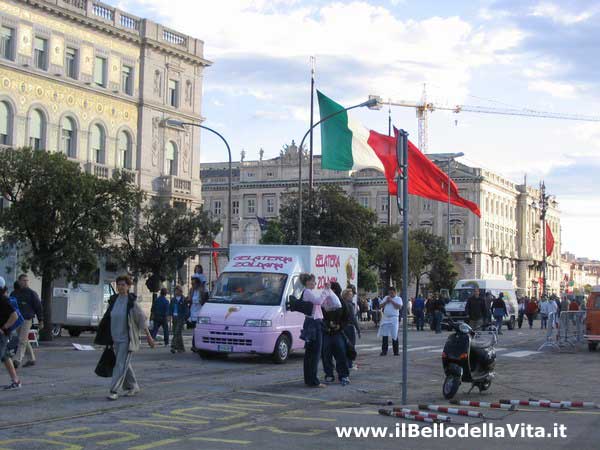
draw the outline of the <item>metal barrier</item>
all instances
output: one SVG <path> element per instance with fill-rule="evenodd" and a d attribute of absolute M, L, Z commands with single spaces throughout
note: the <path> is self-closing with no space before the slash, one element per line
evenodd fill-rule
<path fill-rule="evenodd" d="M 548 317 L 548 327 L 545 342 L 539 347 L 538 351 L 548 348 L 559 350 L 565 347 L 575 348 L 575 344 L 584 342 L 585 321 L 586 311 L 562 311 L 559 317 L 557 313 L 550 313 Z"/>

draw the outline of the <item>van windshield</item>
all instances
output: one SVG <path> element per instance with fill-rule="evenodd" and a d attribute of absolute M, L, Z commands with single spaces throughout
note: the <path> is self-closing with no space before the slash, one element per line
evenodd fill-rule
<path fill-rule="evenodd" d="M 243 304 L 256 305 L 275 306 L 280 304 L 284 287 L 288 276 L 284 274 L 248 272 L 225 272 L 220 275 L 208 301 L 210 303 Z"/>
<path fill-rule="evenodd" d="M 459 301 L 463 302 L 468 300 L 467 299 L 472 295 L 473 295 L 474 289 L 472 288 L 468 288 L 464 289 L 456 289 L 453 291 L 451 301 Z"/>

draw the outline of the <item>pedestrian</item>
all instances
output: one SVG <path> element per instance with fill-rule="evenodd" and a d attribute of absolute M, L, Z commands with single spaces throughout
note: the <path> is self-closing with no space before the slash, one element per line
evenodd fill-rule
<path fill-rule="evenodd" d="M 568 307 L 568 311 L 579 311 L 580 309 L 579 303 L 573 298 L 570 302 Z"/>
<path fill-rule="evenodd" d="M 380 303 L 381 303 L 379 296 L 377 296 L 373 298 L 372 305 L 372 319 L 376 327 L 378 327 L 381 319 Z"/>
<path fill-rule="evenodd" d="M 43 324 L 42 305 L 39 297 L 37 293 L 29 287 L 29 280 L 27 274 L 20 274 L 18 278 L 19 288 L 12 292 L 11 296 L 16 298 L 24 321 L 18 330 L 18 346 L 14 361 L 15 369 L 21 366 L 26 367 L 35 365 L 36 359 L 33 349 L 29 341 L 29 335 L 33 322 L 35 316 L 38 320 L 38 329 L 43 329 Z M 27 354 L 27 360 L 23 365 L 23 359 Z"/>
<path fill-rule="evenodd" d="M 538 311 L 539 310 L 538 305 L 535 299 L 533 298 L 530 298 L 526 299 L 526 304 L 525 311 L 529 325 L 529 328 L 532 329 L 533 327 L 533 322 Z"/>
<path fill-rule="evenodd" d="M 357 320 L 360 320 L 360 306 L 358 298 L 357 291 L 355 286 L 351 284 L 350 283 L 348 287 L 352 290 L 353 294 L 352 302 L 353 302 L 355 313 L 357 317 Z"/>
<path fill-rule="evenodd" d="M 465 312 L 468 318 L 469 324 L 473 330 L 481 329 L 487 317 L 487 310 L 486 306 L 485 301 L 481 296 L 480 290 L 477 286 L 473 292 L 473 293 L 467 300 L 465 308 Z"/>
<path fill-rule="evenodd" d="M 4 386 L 4 390 L 21 389 L 21 381 L 17 373 L 12 360 L 8 355 L 8 346 L 11 334 L 15 331 L 19 319 L 19 315 L 17 311 L 12 305 L 7 294 L 8 290 L 4 278 L 0 277 L 0 360 L 5 366 L 12 382 L 8 385 Z"/>
<path fill-rule="evenodd" d="M 136 295 L 129 292 L 132 282 L 131 278 L 127 275 L 121 275 L 116 278 L 117 293 L 111 296 L 108 303 L 108 307 L 99 325 L 94 344 L 108 346 L 112 345 L 115 353 L 116 361 L 112 376 L 110 391 L 107 399 L 117 401 L 120 389 L 124 388 L 126 396 L 134 396 L 139 392 L 140 388 L 131 365 L 133 352 L 139 351 L 140 345 L 140 334 L 145 333 L 148 345 L 154 349 L 154 341 L 147 326 L 147 320 L 145 315 L 138 303 Z"/>
<path fill-rule="evenodd" d="M 497 329 L 497 334 L 502 334 L 501 328 L 503 323 L 504 317 L 508 315 L 506 304 L 503 299 L 503 294 L 501 291 L 498 296 L 493 302 L 491 306 L 492 315 L 495 321 L 495 325 Z"/>
<path fill-rule="evenodd" d="M 431 331 L 435 330 L 435 326 L 433 319 L 433 298 L 432 294 L 428 294 L 427 297 L 425 304 L 425 309 L 426 313 L 425 318 L 426 321 L 429 325 Z"/>
<path fill-rule="evenodd" d="M 541 303 L 539 307 L 541 319 L 541 329 L 546 329 L 547 327 L 548 318 L 549 310 L 549 303 L 546 297 L 543 297 Z"/>
<path fill-rule="evenodd" d="M 488 326 L 492 325 L 492 304 L 495 299 L 496 298 L 492 295 L 491 291 L 486 291 L 485 296 L 485 311 L 486 313 L 484 317 L 484 327 L 488 327 Z"/>
<path fill-rule="evenodd" d="M 344 336 L 349 342 L 352 347 L 356 347 L 357 336 L 361 339 L 361 331 L 358 322 L 354 313 L 354 306 L 352 302 L 353 293 L 351 289 L 347 289 L 342 292 L 341 297 L 342 302 L 347 311 L 348 319 L 344 328 Z M 348 359 L 348 363 L 349 369 L 357 370 L 357 365 L 350 359 Z M 377 301 L 377 307 L 379 307 L 379 303 Z M 334 286 L 333 282 L 331 286 Z M 378 315 L 379 311 L 377 311 Z"/>
<path fill-rule="evenodd" d="M 560 309 L 560 313 L 559 314 L 563 312 L 564 311 L 568 311 L 569 309 L 569 302 L 566 296 L 563 296 L 561 301 L 559 305 Z M 556 301 L 556 297 L 554 300 Z"/>
<path fill-rule="evenodd" d="M 174 295 L 171 299 L 169 306 L 169 315 L 172 320 L 173 337 L 171 345 L 171 353 L 181 352 L 185 352 L 185 349 L 182 335 L 184 326 L 188 318 L 189 312 L 185 298 L 183 295 L 183 290 L 181 286 L 177 285 L 174 291 Z"/>
<path fill-rule="evenodd" d="M 441 334 L 441 326 L 443 321 L 443 317 L 445 313 L 445 304 L 444 300 L 439 297 L 437 293 L 434 293 L 432 301 L 432 321 L 434 330 L 436 334 Z"/>
<path fill-rule="evenodd" d="M 201 285 L 203 286 L 207 283 L 207 279 L 205 275 L 203 273 L 203 266 L 199 264 L 197 265 L 196 265 L 194 269 L 194 273 L 191 278 L 195 278 L 199 280 Z"/>
<path fill-rule="evenodd" d="M 413 314 L 415 318 L 416 327 L 417 331 L 424 331 L 424 320 L 425 302 L 422 296 L 418 295 L 415 299 L 413 307 Z"/>
<path fill-rule="evenodd" d="M 396 295 L 396 290 L 393 286 L 388 289 L 388 294 L 384 299 L 381 305 L 383 311 L 383 315 L 377 336 L 382 338 L 382 350 L 380 355 L 383 356 L 387 355 L 389 342 L 390 337 L 392 340 L 393 351 L 395 356 L 399 356 L 399 344 L 398 337 L 400 310 L 403 305 L 402 299 Z"/>
<path fill-rule="evenodd" d="M 321 305 L 325 298 L 324 291 L 318 296 L 314 291 L 316 286 L 315 275 L 307 273 L 302 273 L 299 277 L 299 281 L 304 287 L 300 299 L 314 304 L 310 315 L 306 315 L 301 332 L 300 338 L 305 341 L 305 349 L 303 370 L 304 372 L 304 381 L 307 386 L 323 388 L 327 386 L 319 382 L 318 374 L 318 364 L 321 357 L 323 338 L 323 315 Z"/>
<path fill-rule="evenodd" d="M 333 383 L 335 380 L 333 372 L 334 368 L 333 361 L 335 358 L 335 367 L 338 377 L 338 379 L 342 386 L 347 386 L 350 382 L 346 348 L 346 344 L 343 333 L 344 328 L 348 320 L 347 314 L 348 310 L 344 306 L 339 298 L 341 294 L 341 288 L 338 282 L 333 282 L 331 288 L 324 289 L 326 296 L 321 305 L 324 318 L 323 321 L 324 326 L 322 356 L 323 367 L 325 374 L 325 383 Z"/>
<path fill-rule="evenodd" d="M 169 344 L 169 327 L 168 323 L 170 303 L 166 297 L 168 292 L 166 288 L 161 288 L 160 294 L 153 303 L 151 310 L 151 319 L 153 322 L 153 328 L 151 334 L 153 339 L 156 339 L 159 328 L 163 328 L 164 342 L 166 348 Z"/>
<path fill-rule="evenodd" d="M 193 274 L 191 282 L 192 285 L 187 299 L 187 303 L 190 310 L 189 318 L 190 328 L 195 330 L 197 323 L 203 303 L 202 303 L 204 288 L 204 284 L 201 277 L 196 275 L 204 275 L 200 274 Z M 197 350 L 195 346 L 195 333 L 193 333 L 192 344 L 192 351 L 196 352 Z"/>
<path fill-rule="evenodd" d="M 372 319 L 372 300 L 373 299 L 369 298 L 367 299 L 368 309 L 367 321 L 371 321 Z"/>
<path fill-rule="evenodd" d="M 518 299 L 518 328 L 521 329 L 522 327 L 523 322 L 525 313 L 525 299 L 522 297 Z"/>
<path fill-rule="evenodd" d="M 548 300 L 547 313 L 548 315 L 548 319 L 551 320 L 550 326 L 553 328 L 557 327 L 558 322 L 559 314 L 559 306 L 557 301 L 552 297 Z"/>

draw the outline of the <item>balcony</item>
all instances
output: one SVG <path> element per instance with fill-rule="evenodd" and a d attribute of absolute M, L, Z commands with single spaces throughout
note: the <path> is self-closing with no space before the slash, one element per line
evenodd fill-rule
<path fill-rule="evenodd" d="M 108 179 L 112 176 L 112 170 L 108 167 L 104 165 L 91 162 L 87 162 L 89 163 L 85 163 L 84 168 L 86 173 L 93 174 L 99 178 Z"/>
<path fill-rule="evenodd" d="M 191 180 L 183 179 L 170 175 L 159 177 L 159 186 L 158 190 L 163 193 L 171 195 L 180 195 L 191 196 L 192 192 L 192 184 Z"/>

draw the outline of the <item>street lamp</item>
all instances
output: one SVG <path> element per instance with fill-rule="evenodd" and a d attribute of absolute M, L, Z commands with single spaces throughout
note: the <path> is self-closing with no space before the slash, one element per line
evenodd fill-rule
<path fill-rule="evenodd" d="M 450 252 L 451 246 L 450 220 L 450 202 L 451 192 L 450 187 L 451 183 L 451 172 L 452 164 L 456 158 L 463 157 L 465 153 L 459 152 L 457 153 L 443 153 L 435 155 L 436 159 L 447 161 L 448 186 L 447 187 L 448 192 L 447 205 L 447 242 L 448 252 Z"/>
<path fill-rule="evenodd" d="M 359 104 L 337 111 L 323 118 L 310 127 L 303 137 L 298 148 L 299 157 L 298 170 L 299 174 L 298 183 L 298 197 L 299 201 L 298 214 L 298 245 L 302 245 L 302 215 L 303 211 L 302 204 L 302 149 L 305 140 L 312 130 L 322 123 L 341 113 L 360 107 L 367 107 L 370 109 L 380 109 L 382 105 L 381 101 L 378 97 L 373 97 L 368 100 Z"/>
<path fill-rule="evenodd" d="M 196 123 L 180 121 L 176 119 L 166 119 L 166 125 L 178 128 L 185 128 L 185 126 L 194 126 L 211 132 L 218 136 L 224 143 L 228 151 L 229 165 L 228 188 L 228 212 L 227 243 L 228 248 L 231 244 L 232 236 L 232 156 L 230 146 L 224 137 L 218 132 L 211 128 Z"/>
<path fill-rule="evenodd" d="M 532 203 L 532 207 L 537 210 L 539 207 L 540 219 L 542 222 L 543 255 L 542 266 L 542 279 L 543 283 L 542 288 L 542 297 L 545 297 L 547 293 L 547 253 L 546 218 L 547 212 L 550 206 L 556 206 L 555 196 L 551 195 L 547 195 L 544 180 L 540 182 L 538 203 L 534 202 Z"/>

